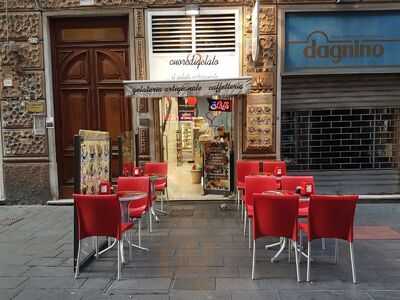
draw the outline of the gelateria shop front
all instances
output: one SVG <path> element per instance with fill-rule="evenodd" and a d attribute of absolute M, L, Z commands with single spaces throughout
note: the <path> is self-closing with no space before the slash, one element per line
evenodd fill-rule
<path fill-rule="evenodd" d="M 148 81 L 130 81 L 125 83 L 126 94 L 135 98 L 139 105 L 137 120 L 139 163 L 150 160 L 163 161 L 168 162 L 168 185 L 169 199 L 175 200 L 182 199 L 189 200 L 222 198 L 230 196 L 234 189 L 234 174 L 233 165 L 238 153 L 239 126 L 237 115 L 241 97 L 249 92 L 251 83 L 250 77 L 241 77 L 240 63 L 241 59 L 241 10 L 237 8 L 202 8 L 199 15 L 187 15 L 183 10 L 147 10 L 146 15 L 147 33 Z M 148 138 L 155 143 L 150 143 L 150 158 L 145 157 L 141 148 L 141 140 Z M 153 111 L 151 121 L 145 111 Z"/>

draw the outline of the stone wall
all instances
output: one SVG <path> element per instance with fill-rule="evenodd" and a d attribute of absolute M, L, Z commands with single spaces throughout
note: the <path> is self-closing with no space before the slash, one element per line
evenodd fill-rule
<path fill-rule="evenodd" d="M 46 135 L 35 135 L 33 129 L 34 114 L 29 112 L 27 108 L 36 103 L 45 101 L 43 51 L 42 16 L 38 4 L 42 1 L 22 0 L 7 0 L 7 15 L 5 11 L 6 4 L 5 0 L 0 0 L 0 55 L 0 92 L 1 108 L 2 144 L 4 167 L 3 171 L 5 190 L 5 196 L 8 203 L 42 203 L 50 199 L 49 173 L 48 162 L 48 143 Z M 13 86 L 4 86 L 4 79 L 11 79 Z"/>

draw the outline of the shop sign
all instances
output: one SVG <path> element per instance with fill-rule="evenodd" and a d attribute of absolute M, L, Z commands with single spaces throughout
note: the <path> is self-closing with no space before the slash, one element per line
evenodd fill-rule
<path fill-rule="evenodd" d="M 30 113 L 44 113 L 45 109 L 45 102 L 43 101 L 29 101 L 31 102 L 26 102 L 26 111 Z"/>
<path fill-rule="evenodd" d="M 179 121 L 192 121 L 192 120 L 194 116 L 194 111 L 182 111 L 178 112 L 179 117 Z"/>
<path fill-rule="evenodd" d="M 224 100 L 220 99 L 218 100 L 210 99 L 209 102 L 209 111 L 229 112 L 231 112 L 232 111 L 231 100 Z"/>
<path fill-rule="evenodd" d="M 400 68 L 400 30 L 400 11 L 361 11 L 333 12 L 287 12 L 285 19 L 285 52 L 284 73 L 288 74 L 315 73 L 348 73 L 371 72 L 398 72 Z"/>
<path fill-rule="evenodd" d="M 231 79 L 209 80 L 188 80 L 166 81 L 152 81 L 148 80 L 144 81 L 124 81 L 125 91 L 125 96 L 140 97 L 161 97 L 168 96 L 177 97 L 200 96 L 212 96 L 216 95 L 227 96 L 246 94 L 249 92 L 251 84 L 251 77 L 247 76 Z"/>

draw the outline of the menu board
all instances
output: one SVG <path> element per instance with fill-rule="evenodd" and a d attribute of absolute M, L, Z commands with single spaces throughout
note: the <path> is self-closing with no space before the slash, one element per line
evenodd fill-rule
<path fill-rule="evenodd" d="M 221 142 L 211 141 L 204 144 L 204 189 L 205 193 L 224 194 L 230 192 L 230 183 L 229 144 L 226 142 Z"/>
<path fill-rule="evenodd" d="M 245 147 L 245 151 L 250 153 L 267 152 L 273 152 L 274 124 L 274 113 L 273 99 L 271 94 L 261 94 L 259 95 L 249 95 L 247 100 L 246 111 Z"/>

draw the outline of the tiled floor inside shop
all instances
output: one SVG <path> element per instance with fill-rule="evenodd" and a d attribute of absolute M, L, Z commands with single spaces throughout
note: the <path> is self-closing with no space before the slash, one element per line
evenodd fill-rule
<path fill-rule="evenodd" d="M 252 281 L 250 277 L 251 253 L 248 248 L 247 238 L 243 238 L 242 227 L 237 210 L 220 210 L 220 202 L 180 202 L 169 205 L 170 216 L 161 217 L 161 222 L 154 225 L 154 232 L 150 235 L 146 229 L 143 244 L 150 248 L 151 252 L 134 251 L 133 259 L 122 269 L 122 281 L 116 281 L 116 252 L 112 251 L 84 268 L 78 280 L 73 280 L 72 265 L 72 207 L 18 206 L 0 206 L 0 299 L 160 299 L 274 299 L 278 300 L 293 299 L 341 300 L 346 299 L 400 299 L 400 240 L 355 240 L 356 263 L 359 282 L 356 286 L 352 284 L 348 253 L 344 243 L 340 243 L 340 258 L 338 266 L 332 263 L 332 244 L 328 242 L 326 251 L 321 250 L 321 242 L 316 242 L 313 246 L 315 260 L 312 265 L 312 283 L 296 283 L 295 265 L 288 263 L 286 254 L 282 255 L 280 262 L 272 264 L 269 260 L 275 252 L 263 250 L 264 244 L 270 240 L 257 241 L 257 251 L 256 280 Z M 387 226 L 396 231 L 400 231 L 399 204 L 360 204 L 357 209 L 357 225 Z M 305 265 L 303 260 L 300 273 L 305 280 Z M 227 208 L 234 208 L 230 202 Z"/>

